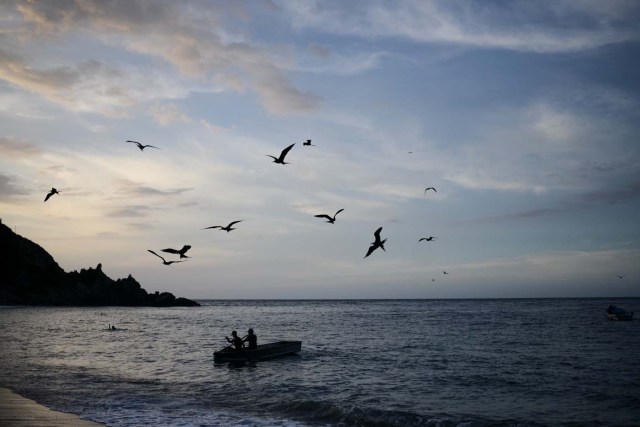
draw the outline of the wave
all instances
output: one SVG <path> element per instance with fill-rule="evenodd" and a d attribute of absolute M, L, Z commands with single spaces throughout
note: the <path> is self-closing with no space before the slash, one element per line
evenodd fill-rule
<path fill-rule="evenodd" d="M 526 422 L 514 420 L 493 420 L 476 417 L 462 417 L 445 414 L 421 414 L 404 411 L 369 408 L 350 405 L 342 405 L 326 401 L 303 400 L 284 403 L 273 409 L 287 417 L 296 420 L 312 424 L 325 424 L 341 426 L 376 427 L 502 427 L 541 427 L 545 425 L 532 422 Z"/>

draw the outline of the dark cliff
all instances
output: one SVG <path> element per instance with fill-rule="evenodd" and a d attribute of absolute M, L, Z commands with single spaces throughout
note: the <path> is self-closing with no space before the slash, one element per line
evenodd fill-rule
<path fill-rule="evenodd" d="M 48 252 L 35 243 L 14 233 L 9 227 L 0 222 L 0 305 L 50 305 L 73 306 L 155 306 L 159 307 L 180 306 L 196 306 L 200 304 L 188 299 L 178 298 L 169 292 L 148 294 L 131 275 L 124 279 L 113 280 L 104 274 L 99 263 L 95 268 L 84 269 L 67 273 L 59 266 Z"/>

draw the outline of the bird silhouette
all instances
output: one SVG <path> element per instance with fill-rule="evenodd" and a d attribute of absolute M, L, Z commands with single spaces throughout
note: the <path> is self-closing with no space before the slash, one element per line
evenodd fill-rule
<path fill-rule="evenodd" d="M 375 239 L 375 241 L 371 243 L 371 244 L 364 258 L 368 257 L 374 251 L 379 248 L 386 252 L 386 250 L 384 247 L 384 243 L 385 243 L 387 239 L 381 240 L 380 235 L 380 233 L 383 227 L 379 227 L 374 233 Z"/>
<path fill-rule="evenodd" d="M 232 230 L 234 230 L 237 228 L 232 228 L 232 226 L 238 223 L 244 221 L 242 220 L 237 220 L 239 221 L 234 221 L 230 223 L 225 227 L 217 225 L 218 226 L 212 226 L 204 228 L 205 229 L 212 229 L 219 228 L 222 230 L 229 232 Z"/>
<path fill-rule="evenodd" d="M 449 273 L 445 271 L 443 271 L 443 274 L 448 275 Z"/>
<path fill-rule="evenodd" d="M 437 193 L 437 190 L 433 187 L 427 187 L 424 192 L 425 196 L 428 190 L 432 190 Z"/>
<path fill-rule="evenodd" d="M 423 241 L 428 241 L 428 242 L 432 241 L 437 238 L 433 236 L 431 236 L 427 238 L 425 237 L 421 238 L 417 241 L 419 242 L 425 240 Z"/>
<path fill-rule="evenodd" d="M 290 164 L 284 161 L 285 157 L 287 154 L 295 144 L 295 143 L 289 146 L 283 150 L 282 151 L 279 157 L 277 159 L 276 157 L 271 155 L 267 155 L 268 157 L 272 157 L 274 159 L 273 163 L 286 164 Z"/>
<path fill-rule="evenodd" d="M 616 277 L 620 278 L 618 279 L 622 279 L 625 277 L 622 275 L 617 275 L 616 273 Z"/>
<path fill-rule="evenodd" d="M 148 252 L 149 252 L 160 258 L 163 262 L 164 265 L 170 265 L 174 263 L 178 263 L 183 262 L 185 261 L 166 261 L 163 257 L 159 255 L 155 252 L 151 250 L 148 250 Z"/>
<path fill-rule="evenodd" d="M 144 145 L 137 141 L 129 140 L 128 140 L 125 142 L 137 144 L 138 148 L 142 151 L 146 148 L 149 147 L 159 149 L 158 147 L 151 145 Z"/>
<path fill-rule="evenodd" d="M 305 141 L 307 142 L 303 142 L 303 146 L 314 146 L 316 145 L 312 144 L 310 139 L 309 139 L 307 140 Z"/>
<path fill-rule="evenodd" d="M 176 254 L 180 255 L 180 259 L 185 258 L 189 258 L 191 257 L 185 255 L 185 253 L 192 247 L 189 245 L 185 245 L 179 250 L 178 250 L 170 248 L 162 249 L 161 251 L 168 253 Z"/>
<path fill-rule="evenodd" d="M 58 190 L 56 188 L 52 188 L 48 194 L 46 196 L 44 200 L 45 203 L 49 198 L 55 194 L 60 194 Z"/>
<path fill-rule="evenodd" d="M 330 216 L 326 214 L 323 214 L 315 215 L 315 217 L 322 218 L 326 218 L 327 220 L 326 222 L 333 224 L 335 222 L 337 214 L 343 211 L 345 209 L 339 209 L 334 215 L 333 217 Z"/>

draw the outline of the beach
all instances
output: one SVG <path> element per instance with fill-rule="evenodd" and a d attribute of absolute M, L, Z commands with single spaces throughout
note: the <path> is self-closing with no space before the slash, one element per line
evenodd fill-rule
<path fill-rule="evenodd" d="M 0 388 L 0 427 L 95 427 L 105 425 L 91 421 L 82 419 L 77 415 L 61 412 L 51 410 L 44 406 L 32 400 L 21 396 L 5 388 Z"/>

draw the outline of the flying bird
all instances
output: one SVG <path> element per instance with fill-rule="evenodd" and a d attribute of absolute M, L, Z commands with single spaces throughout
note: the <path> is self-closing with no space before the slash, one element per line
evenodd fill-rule
<path fill-rule="evenodd" d="M 58 190 L 56 188 L 52 188 L 48 194 L 46 196 L 44 200 L 45 203 L 49 198 L 55 194 L 60 194 Z"/>
<path fill-rule="evenodd" d="M 305 141 L 307 142 L 303 142 L 303 146 L 314 146 L 316 145 L 312 144 L 310 139 L 309 139 L 307 140 Z"/>
<path fill-rule="evenodd" d="M 191 257 L 185 255 L 185 253 L 192 247 L 189 245 L 185 245 L 179 250 L 178 250 L 170 248 L 162 249 L 161 251 L 168 253 L 176 254 L 180 255 L 180 259 L 185 258 L 189 258 Z"/>
<path fill-rule="evenodd" d="M 433 187 L 427 187 L 424 192 L 425 196 L 428 190 L 432 190 L 437 193 L 437 190 Z"/>
<path fill-rule="evenodd" d="M 420 238 L 418 241 L 419 242 L 425 240 L 423 241 L 428 241 L 428 242 L 432 241 L 437 238 L 433 236 L 431 236 L 427 238 L 427 237 Z"/>
<path fill-rule="evenodd" d="M 234 230 L 237 228 L 232 228 L 232 226 L 238 223 L 244 221 L 242 220 L 237 220 L 239 221 L 234 221 L 230 223 L 225 227 L 217 225 L 218 226 L 212 226 L 204 228 L 205 229 L 212 229 L 219 228 L 222 230 L 229 232 L 232 230 Z"/>
<path fill-rule="evenodd" d="M 370 246 L 364 258 L 368 257 L 372 252 L 379 248 L 386 252 L 386 250 L 384 247 L 384 243 L 385 243 L 387 239 L 381 240 L 380 235 L 380 233 L 383 227 L 380 227 L 374 232 L 375 240 Z"/>
<path fill-rule="evenodd" d="M 333 224 L 335 222 L 337 214 L 343 211 L 345 209 L 339 209 L 334 215 L 333 217 L 330 216 L 326 214 L 323 214 L 315 215 L 315 217 L 322 218 L 326 218 L 327 220 L 326 222 Z"/>
<path fill-rule="evenodd" d="M 148 250 L 148 252 L 149 252 L 160 258 L 163 262 L 164 265 L 170 265 L 174 263 L 178 263 L 183 262 L 185 261 L 166 261 L 163 257 L 159 255 L 155 252 L 151 250 Z"/>
<path fill-rule="evenodd" d="M 287 154 L 295 144 L 295 143 L 289 146 L 283 150 L 282 151 L 279 157 L 277 159 L 276 157 L 271 155 L 267 155 L 268 157 L 272 157 L 274 159 L 273 163 L 286 164 L 290 164 L 284 161 L 285 157 Z"/>
<path fill-rule="evenodd" d="M 449 273 L 445 271 L 443 271 L 443 274 L 448 275 Z"/>
<path fill-rule="evenodd" d="M 138 148 L 142 151 L 146 148 L 149 147 L 159 149 L 158 147 L 151 145 L 144 145 L 137 141 L 129 140 L 128 140 L 125 142 L 137 144 Z"/>
<path fill-rule="evenodd" d="M 620 278 L 618 279 L 622 279 L 625 277 L 622 275 L 617 275 L 616 273 L 616 277 Z"/>

